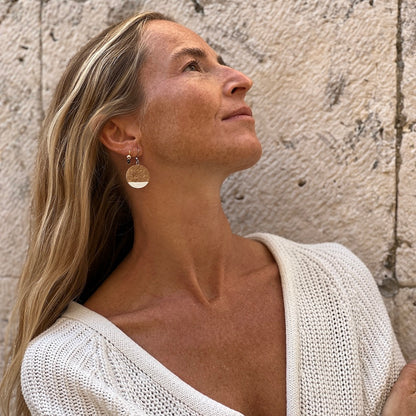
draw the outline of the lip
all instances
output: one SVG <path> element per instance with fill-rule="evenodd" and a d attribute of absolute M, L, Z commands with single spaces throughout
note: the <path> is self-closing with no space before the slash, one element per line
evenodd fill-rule
<path fill-rule="evenodd" d="M 227 120 L 239 118 L 248 118 L 253 119 L 252 114 L 251 108 L 247 106 L 243 106 L 228 114 L 223 118 L 223 120 Z"/>

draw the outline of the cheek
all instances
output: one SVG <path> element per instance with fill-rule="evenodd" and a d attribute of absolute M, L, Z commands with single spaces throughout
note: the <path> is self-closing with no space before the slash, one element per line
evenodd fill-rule
<path fill-rule="evenodd" d="M 195 151 L 197 146 L 201 152 L 203 144 L 216 137 L 217 114 L 220 107 L 220 100 L 210 90 L 197 90 L 191 86 L 175 91 L 171 91 L 167 94 L 152 94 L 148 101 L 142 123 L 142 130 L 143 138 L 153 150 L 162 153 L 185 154 L 191 151 Z"/>

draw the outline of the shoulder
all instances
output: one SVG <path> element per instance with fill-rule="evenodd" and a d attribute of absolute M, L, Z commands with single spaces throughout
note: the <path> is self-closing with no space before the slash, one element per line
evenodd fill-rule
<path fill-rule="evenodd" d="M 100 336 L 99 332 L 80 321 L 64 315 L 60 318 L 48 329 L 31 341 L 25 353 L 22 365 L 22 375 L 26 371 L 30 371 L 31 367 L 43 365 L 46 367 L 50 362 L 60 366 L 70 363 L 75 351 L 77 353 L 77 357 L 81 358 L 85 355 L 91 354 L 92 350 L 90 345 L 97 345 L 97 340 Z"/>
<path fill-rule="evenodd" d="M 21 367 L 21 380 L 22 392 L 30 411 L 34 414 L 48 414 L 62 415 L 83 414 L 84 410 L 91 407 L 90 401 L 101 391 L 100 385 L 109 371 L 105 366 L 105 362 L 102 358 L 109 355 L 112 347 L 110 343 L 95 329 L 78 320 L 72 318 L 64 314 L 48 329 L 30 342 L 25 352 Z"/>
<path fill-rule="evenodd" d="M 365 344 L 371 347 L 379 342 L 381 351 L 381 345 L 386 345 L 386 339 L 390 347 L 396 350 L 394 333 L 381 295 L 379 291 L 375 280 L 367 267 L 358 257 L 345 247 L 337 243 L 302 244 L 269 234 L 255 234 L 253 238 L 259 239 L 265 243 L 275 257 L 281 271 L 283 285 L 287 287 L 287 301 L 302 310 L 312 314 L 331 317 L 335 312 L 340 316 L 344 316 L 340 321 L 340 325 L 349 325 L 349 333 L 353 334 L 360 346 Z"/>
<path fill-rule="evenodd" d="M 329 275 L 337 279 L 349 278 L 369 280 L 374 284 L 374 280 L 366 266 L 359 258 L 343 245 L 333 242 L 329 242 L 313 244 L 305 244 L 292 241 L 276 235 L 264 233 L 258 233 L 248 236 L 262 242 L 266 245 L 275 257 L 277 262 L 284 267 L 299 268 L 309 275 L 309 278 L 313 278 L 317 272 L 322 278 L 322 274 Z"/>
<path fill-rule="evenodd" d="M 381 315 L 386 321 L 386 311 L 375 280 L 363 261 L 347 248 L 340 244 L 332 242 L 313 244 L 302 244 L 271 234 L 254 234 L 250 237 L 261 241 L 266 245 L 275 257 L 281 269 L 297 288 L 297 292 L 301 294 L 310 291 L 309 295 L 323 293 L 324 290 L 334 300 L 338 299 L 348 305 L 356 312 L 360 310 L 368 314 L 374 312 L 376 316 Z"/>
<path fill-rule="evenodd" d="M 93 345 L 97 345 L 96 341 L 99 336 L 97 332 L 80 322 L 65 317 L 61 317 L 48 329 L 31 341 L 25 352 L 21 368 L 21 378 L 23 391 L 29 391 L 34 384 L 43 383 L 53 379 L 56 380 L 63 376 L 69 376 L 72 371 L 80 371 L 80 362 L 85 362 L 94 351 Z"/>
<path fill-rule="evenodd" d="M 353 389 L 349 390 L 351 402 L 361 401 L 362 410 L 358 414 L 379 414 L 389 391 L 404 363 L 402 355 L 394 334 L 383 300 L 373 277 L 363 262 L 347 248 L 337 243 L 301 244 L 270 234 L 255 234 L 250 237 L 261 241 L 269 248 L 278 263 L 286 296 L 286 312 L 298 326 L 297 333 L 301 359 L 300 365 L 304 376 L 318 377 L 326 394 L 328 386 L 323 381 L 327 381 L 332 385 L 333 381 L 325 372 L 325 368 L 331 368 L 338 378 L 334 386 L 341 379 Z M 326 362 L 324 368 L 318 363 Z"/>

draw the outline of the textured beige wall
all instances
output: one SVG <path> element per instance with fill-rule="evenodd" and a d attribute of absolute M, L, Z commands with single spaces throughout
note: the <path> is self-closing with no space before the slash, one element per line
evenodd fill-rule
<path fill-rule="evenodd" d="M 42 115 L 58 79 L 69 57 L 91 36 L 109 24 L 137 10 L 154 9 L 167 13 L 199 33 L 222 55 L 227 63 L 241 70 L 254 79 L 255 85 L 248 98 L 257 120 L 257 130 L 264 147 L 264 156 L 256 168 L 232 176 L 224 185 L 223 200 L 235 231 L 245 234 L 256 230 L 273 232 L 301 242 L 338 241 L 353 250 L 370 268 L 383 294 L 402 347 L 407 357 L 416 357 L 416 229 L 416 97 L 416 6 L 413 0 L 252 0 L 104 0 L 4 0 L 0 5 L 0 100 L 0 313 L 1 326 L 5 326 L 12 301 L 13 292 L 26 249 L 28 193 L 37 133 Z"/>

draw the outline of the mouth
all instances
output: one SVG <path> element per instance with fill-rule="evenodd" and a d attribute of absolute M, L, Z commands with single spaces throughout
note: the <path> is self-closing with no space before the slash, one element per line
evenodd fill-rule
<path fill-rule="evenodd" d="M 223 119 L 223 120 L 240 119 L 249 119 L 254 120 L 252 114 L 250 107 L 246 106 L 244 106 L 226 115 Z"/>

